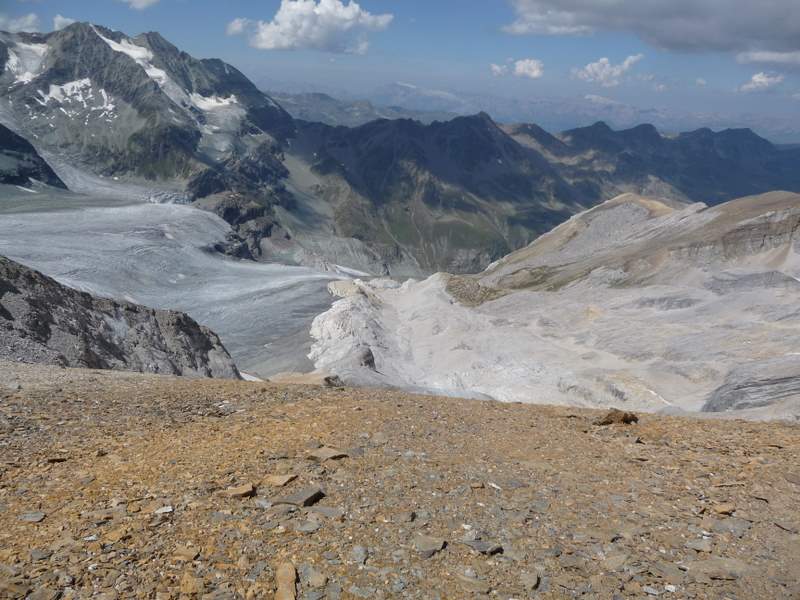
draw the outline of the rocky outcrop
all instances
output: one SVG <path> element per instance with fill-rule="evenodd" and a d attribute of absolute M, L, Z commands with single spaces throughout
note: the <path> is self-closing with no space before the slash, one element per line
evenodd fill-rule
<path fill-rule="evenodd" d="M 799 194 L 776 192 L 707 207 L 701 204 L 690 205 L 626 194 L 581 213 L 528 246 L 496 262 L 479 275 L 454 277 L 442 274 L 400 284 L 379 280 L 354 283 L 356 290 L 332 290 L 344 297 L 312 323 L 312 358 L 317 368 L 338 376 L 347 384 L 386 385 L 470 397 L 486 397 L 507 401 L 618 408 L 626 410 L 732 413 L 741 418 L 795 418 L 800 415 L 800 371 L 797 356 L 800 292 L 800 204 Z M 368 367 L 360 359 L 368 349 L 373 359 Z"/>
<path fill-rule="evenodd" d="M 217 335 L 181 312 L 156 310 L 135 304 L 100 298 L 66 287 L 36 271 L 0 256 L 0 357 L 5 360 L 105 369 L 114 369 L 199 377 L 240 378 L 239 372 Z"/>
<path fill-rule="evenodd" d="M 6 127 L 0 124 L 0 183 L 12 185 L 27 186 L 33 181 L 44 183 L 55 187 L 66 188 L 66 186 L 47 163 L 39 155 L 29 142 Z"/>
<path fill-rule="evenodd" d="M 703 412 L 718 412 L 758 408 L 787 400 L 800 401 L 800 356 L 788 355 L 768 360 L 761 360 L 737 366 L 728 373 L 723 384 L 710 395 L 703 407 Z"/>

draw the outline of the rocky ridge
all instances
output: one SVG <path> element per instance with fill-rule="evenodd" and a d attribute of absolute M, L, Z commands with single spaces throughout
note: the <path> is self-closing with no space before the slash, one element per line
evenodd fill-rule
<path fill-rule="evenodd" d="M 183 313 L 152 309 L 131 303 L 100 298 L 66 287 L 34 270 L 0 256 L 0 355 L 4 360 L 106 369 L 117 369 L 199 377 L 240 378 L 239 373 L 229 354 L 216 335 Z"/>
<path fill-rule="evenodd" d="M 528 246 L 496 262 L 480 274 L 469 277 L 438 274 L 427 279 L 400 284 L 384 279 L 330 287 L 341 298 L 312 324 L 312 359 L 318 369 L 330 372 L 350 383 L 397 386 L 407 389 L 502 400 L 670 412 L 703 411 L 753 418 L 798 418 L 800 414 L 800 361 L 792 342 L 797 334 L 797 304 L 800 291 L 800 195 L 775 192 L 709 207 L 627 194 L 577 215 Z"/>

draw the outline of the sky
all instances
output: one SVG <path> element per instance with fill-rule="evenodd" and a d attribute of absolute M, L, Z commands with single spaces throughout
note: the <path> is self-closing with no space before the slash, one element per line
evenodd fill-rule
<path fill-rule="evenodd" d="M 430 88 L 516 98 L 600 98 L 637 106 L 699 112 L 751 113 L 765 116 L 800 117 L 800 0 L 455 0 L 133 0 L 1 0 L 0 29 L 49 31 L 75 20 L 95 22 L 131 35 L 144 31 L 157 31 L 182 49 L 197 57 L 218 57 L 234 65 L 262 85 L 275 90 L 287 85 L 345 90 L 354 95 L 397 81 Z"/>

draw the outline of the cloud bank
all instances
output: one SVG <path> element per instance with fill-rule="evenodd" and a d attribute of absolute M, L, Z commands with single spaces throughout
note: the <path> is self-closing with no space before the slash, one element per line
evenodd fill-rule
<path fill-rule="evenodd" d="M 517 18 L 503 29 L 510 34 L 578 35 L 601 31 L 629 32 L 658 47 L 686 51 L 747 51 L 754 50 L 791 51 L 800 50 L 800 3 L 796 0 L 771 0 L 760 2 L 748 0 L 618 0 L 601 2 L 596 0 L 510 0 Z"/>

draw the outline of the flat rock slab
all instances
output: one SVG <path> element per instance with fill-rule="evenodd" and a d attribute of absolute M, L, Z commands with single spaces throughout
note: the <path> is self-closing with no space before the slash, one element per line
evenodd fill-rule
<path fill-rule="evenodd" d="M 264 482 L 274 487 L 282 487 L 293 481 L 297 479 L 297 475 L 291 474 L 285 475 L 271 475 L 265 478 Z"/>
<path fill-rule="evenodd" d="M 279 505 L 284 504 L 305 507 L 311 506 L 326 496 L 320 487 L 308 487 L 288 496 L 277 498 L 272 501 L 274 505 Z"/>
<path fill-rule="evenodd" d="M 224 492 L 225 495 L 232 498 L 244 498 L 253 496 L 255 493 L 255 488 L 251 483 L 247 483 L 242 485 L 234 487 L 227 488 Z"/>
<path fill-rule="evenodd" d="M 308 458 L 319 462 L 323 462 L 329 460 L 336 460 L 348 457 L 348 453 L 344 451 L 331 447 L 323 446 L 308 453 Z"/>
<path fill-rule="evenodd" d="M 38 523 L 44 520 L 46 516 L 46 514 L 42 512 L 31 512 L 20 515 L 19 520 L 24 522 L 33 523 Z"/>
<path fill-rule="evenodd" d="M 412 543 L 414 548 L 421 557 L 425 558 L 429 558 L 444 548 L 446 544 L 445 539 L 422 535 L 418 535 L 413 538 Z"/>
<path fill-rule="evenodd" d="M 696 577 L 706 577 L 712 580 L 736 580 L 748 573 L 750 569 L 749 565 L 740 560 L 729 558 L 717 557 L 704 560 L 687 563 L 688 572 Z"/>
<path fill-rule="evenodd" d="M 503 552 L 503 547 L 499 544 L 492 542 L 480 540 L 473 541 L 468 541 L 462 542 L 474 551 L 480 554 L 489 555 L 499 554 Z"/>

